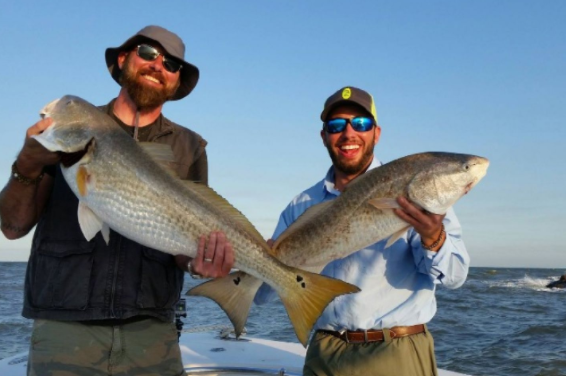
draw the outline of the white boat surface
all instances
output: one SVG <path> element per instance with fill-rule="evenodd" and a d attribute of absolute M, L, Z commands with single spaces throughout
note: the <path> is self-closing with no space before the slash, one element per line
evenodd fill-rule
<path fill-rule="evenodd" d="M 265 375 L 296 376 L 302 375 L 302 368 L 306 351 L 301 344 L 297 343 L 284 342 L 244 336 L 237 340 L 228 328 L 220 330 L 215 327 L 204 327 L 185 331 L 184 330 L 180 338 L 180 345 L 186 372 L 190 376 L 194 375 L 207 376 Z M 22 376 L 26 375 L 27 359 L 27 352 L 0 360 L 0 376 Z M 439 369 L 439 376 L 467 376 L 463 374 Z"/>

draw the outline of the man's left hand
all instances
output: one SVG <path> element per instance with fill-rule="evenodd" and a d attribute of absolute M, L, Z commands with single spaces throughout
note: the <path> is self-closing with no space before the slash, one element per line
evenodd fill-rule
<path fill-rule="evenodd" d="M 442 224 L 445 214 L 441 215 L 431 213 L 417 207 L 404 197 L 397 197 L 397 201 L 401 208 L 399 209 L 393 209 L 396 215 L 413 226 L 416 232 L 420 234 L 422 242 L 427 245 L 430 245 L 434 243 L 440 238 L 442 231 Z M 434 249 L 430 249 L 437 252 L 443 245 L 445 238 L 445 236 Z"/>

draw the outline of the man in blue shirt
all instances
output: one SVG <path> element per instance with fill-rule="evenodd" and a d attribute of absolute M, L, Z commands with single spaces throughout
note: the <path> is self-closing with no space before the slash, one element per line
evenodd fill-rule
<path fill-rule="evenodd" d="M 413 226 L 403 237 L 385 249 L 386 239 L 344 258 L 329 263 L 320 273 L 352 283 L 361 288 L 361 293 L 342 296 L 331 302 L 315 325 L 316 332 L 311 340 L 305 360 L 304 375 L 428 375 L 437 375 L 433 339 L 426 326 L 436 312 L 435 288 L 439 283 L 449 288 L 461 287 L 468 273 L 469 257 L 461 237 L 460 225 L 452 209 L 445 215 L 437 215 L 422 211 L 402 196 L 398 200 L 401 209 L 395 209 L 395 214 Z M 281 215 L 273 239 L 277 238 L 303 213 L 311 206 L 337 197 L 351 181 L 369 169 L 378 168 L 381 164 L 374 156 L 373 150 L 379 140 L 380 132 L 373 98 L 369 93 L 354 87 L 346 87 L 339 90 L 327 99 L 320 119 L 324 122 L 321 137 L 333 163 L 324 179 L 295 197 Z M 254 301 L 259 305 L 275 298 L 274 291 L 264 284 L 257 293 Z"/>

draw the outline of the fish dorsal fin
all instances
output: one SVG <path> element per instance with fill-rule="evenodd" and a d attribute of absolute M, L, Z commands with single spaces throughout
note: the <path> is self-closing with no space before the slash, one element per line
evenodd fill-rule
<path fill-rule="evenodd" d="M 275 243 L 273 247 L 275 250 L 282 241 L 290 236 L 320 214 L 320 213 L 333 204 L 333 201 L 327 201 L 312 206 L 308 208 L 305 212 L 298 217 L 296 221 L 291 224 L 278 238 Z"/>
<path fill-rule="evenodd" d="M 176 178 L 180 178 L 174 169 L 173 166 L 175 159 L 173 151 L 170 145 L 153 142 L 139 142 L 138 144 L 150 157 L 153 160 L 157 163 L 170 175 Z"/>
<path fill-rule="evenodd" d="M 241 226 L 261 244 L 265 245 L 266 251 L 269 247 L 266 241 L 249 220 L 237 209 L 224 198 L 211 188 L 201 183 L 186 180 L 182 180 L 181 183 L 204 200 L 212 204 L 219 209 L 236 223 L 237 223 Z"/>

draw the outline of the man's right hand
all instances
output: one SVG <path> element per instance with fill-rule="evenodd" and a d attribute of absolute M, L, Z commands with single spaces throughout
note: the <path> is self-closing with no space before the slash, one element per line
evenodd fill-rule
<path fill-rule="evenodd" d="M 20 174 L 29 178 L 34 178 L 40 175 L 44 166 L 51 165 L 58 163 L 60 159 L 60 154 L 56 152 L 52 152 L 48 150 L 31 136 L 38 135 L 51 125 L 53 120 L 50 118 L 46 118 L 39 121 L 27 129 L 24 145 L 18 156 L 16 166 Z"/>
<path fill-rule="evenodd" d="M 0 221 L 2 233 L 9 239 L 17 239 L 26 235 L 37 222 L 50 195 L 53 184 L 53 177 L 46 175 L 36 184 L 23 184 L 15 179 L 10 179 L 0 194 Z M 49 151 L 45 148 L 31 136 L 40 134 L 52 124 L 52 119 L 47 118 L 39 121 L 27 130 L 25 142 L 17 158 L 15 167 L 20 175 L 28 179 L 34 179 L 40 176 L 45 166 L 56 164 L 60 159 L 59 153 Z"/>

